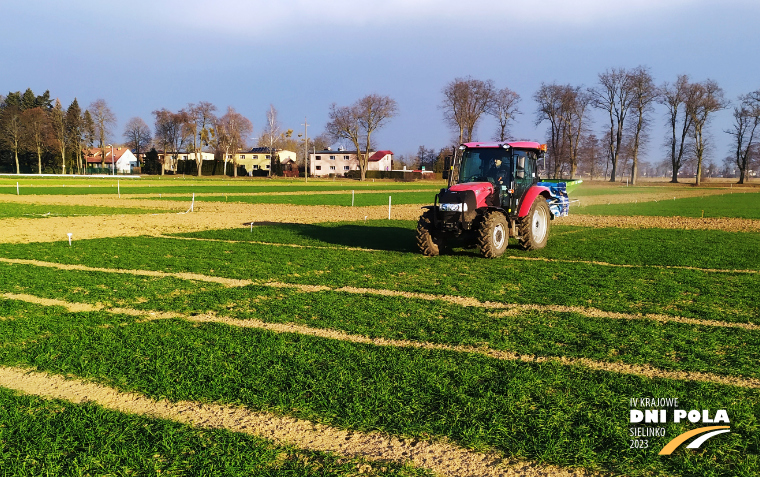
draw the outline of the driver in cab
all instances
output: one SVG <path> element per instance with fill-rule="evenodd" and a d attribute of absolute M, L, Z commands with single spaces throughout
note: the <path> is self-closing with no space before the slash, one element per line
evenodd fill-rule
<path fill-rule="evenodd" d="M 486 175 L 492 181 L 496 183 L 502 183 L 506 175 L 505 168 L 502 167 L 503 163 L 502 158 L 495 158 L 491 164 Z"/>

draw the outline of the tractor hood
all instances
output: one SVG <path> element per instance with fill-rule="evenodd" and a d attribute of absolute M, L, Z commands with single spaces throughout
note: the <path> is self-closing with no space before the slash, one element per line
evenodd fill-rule
<path fill-rule="evenodd" d="M 456 192 L 472 191 L 475 195 L 476 203 L 476 208 L 486 207 L 487 205 L 486 200 L 494 193 L 494 188 L 492 184 L 488 182 L 470 182 L 468 183 L 462 183 L 454 185 L 449 188 L 449 191 Z"/>

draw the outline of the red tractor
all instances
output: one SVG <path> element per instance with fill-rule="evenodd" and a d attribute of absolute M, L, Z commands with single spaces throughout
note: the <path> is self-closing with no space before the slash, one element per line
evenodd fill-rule
<path fill-rule="evenodd" d="M 564 182 L 541 182 L 538 177 L 537 160 L 545 156 L 546 146 L 535 142 L 502 142 L 480 143 L 464 143 L 458 148 L 462 159 L 454 161 L 449 177 L 449 187 L 436 194 L 433 206 L 424 206 L 426 210 L 419 219 L 416 235 L 419 249 L 426 256 L 436 256 L 442 253 L 454 242 L 460 242 L 466 247 L 479 246 L 482 255 L 487 258 L 500 257 L 507 248 L 509 237 L 516 237 L 524 250 L 542 249 L 546 244 L 550 229 L 550 222 L 554 217 L 567 215 L 569 202 Z"/>

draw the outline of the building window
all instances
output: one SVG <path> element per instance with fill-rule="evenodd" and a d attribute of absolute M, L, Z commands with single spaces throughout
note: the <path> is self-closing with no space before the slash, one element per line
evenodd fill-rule
<path fill-rule="evenodd" d="M 259 169 L 258 168 L 258 165 L 254 165 L 256 164 L 252 165 L 252 169 L 255 170 Z"/>
<path fill-rule="evenodd" d="M 330 170 L 333 171 L 337 168 L 334 166 L 330 166 Z"/>
<path fill-rule="evenodd" d="M 329 157 L 330 160 L 335 160 L 336 158 L 336 156 L 332 155 L 330 156 Z"/>
<path fill-rule="evenodd" d="M 351 168 L 348 166 L 344 166 L 344 170 L 347 171 Z"/>
<path fill-rule="evenodd" d="M 270 169 L 270 164 L 266 164 L 265 168 L 268 169 Z"/>
<path fill-rule="evenodd" d="M 227 157 L 227 159 L 232 159 L 232 155 L 230 154 L 228 154 Z"/>
<path fill-rule="evenodd" d="M 258 155 L 253 155 L 253 159 L 258 159 Z"/>
<path fill-rule="evenodd" d="M 317 155 L 316 157 L 315 155 L 315 160 L 321 160 L 321 156 Z"/>
<path fill-rule="evenodd" d="M 266 159 L 270 159 L 270 155 L 266 155 L 265 159 L 266 157 Z"/>
<path fill-rule="evenodd" d="M 186 156 L 185 154 L 183 157 L 184 160 L 187 160 L 188 158 L 187 154 Z"/>
<path fill-rule="evenodd" d="M 346 155 L 344 155 L 343 158 L 345 160 L 350 160 L 350 156 Z"/>
<path fill-rule="evenodd" d="M 319 165 L 315 167 L 315 169 L 321 171 L 321 165 L 320 167 Z"/>
<path fill-rule="evenodd" d="M 245 159 L 245 155 L 240 155 L 240 159 L 243 160 L 241 159 Z"/>

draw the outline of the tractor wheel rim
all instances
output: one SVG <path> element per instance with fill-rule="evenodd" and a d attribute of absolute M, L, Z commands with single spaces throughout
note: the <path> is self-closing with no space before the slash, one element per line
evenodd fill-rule
<path fill-rule="evenodd" d="M 533 225 L 532 229 L 534 241 L 538 243 L 543 242 L 547 232 L 548 217 L 547 217 L 545 209 L 539 208 L 534 212 L 533 219 Z"/>
<path fill-rule="evenodd" d="M 494 227 L 493 232 L 493 242 L 494 246 L 498 249 L 502 248 L 505 242 L 505 232 L 504 228 L 502 224 L 499 224 Z"/>

